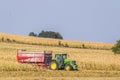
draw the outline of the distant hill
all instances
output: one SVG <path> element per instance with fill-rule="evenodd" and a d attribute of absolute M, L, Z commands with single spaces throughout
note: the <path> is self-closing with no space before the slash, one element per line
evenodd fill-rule
<path fill-rule="evenodd" d="M 66 40 L 57 39 L 45 38 L 41 38 L 29 36 L 18 35 L 16 34 L 2 33 L 0 31 L 0 41 L 3 42 L 15 43 L 24 44 L 36 45 L 51 46 L 64 47 L 75 48 L 90 49 L 108 49 L 108 50 L 112 48 L 114 45 L 113 43 L 109 43 L 99 42 L 94 42 L 84 41 L 80 41 Z"/>

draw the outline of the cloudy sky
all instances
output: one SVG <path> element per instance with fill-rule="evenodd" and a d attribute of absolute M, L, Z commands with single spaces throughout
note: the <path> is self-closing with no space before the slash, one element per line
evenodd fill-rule
<path fill-rule="evenodd" d="M 110 42 L 115 42 L 120 39 L 120 0 L 0 0 L 0 32 L 3 32 L 17 34 L 28 35 L 29 32 L 33 32 L 38 33 L 42 30 L 54 31 L 59 32 L 63 35 L 64 39 L 71 40 L 76 40 L 91 41 Z"/>

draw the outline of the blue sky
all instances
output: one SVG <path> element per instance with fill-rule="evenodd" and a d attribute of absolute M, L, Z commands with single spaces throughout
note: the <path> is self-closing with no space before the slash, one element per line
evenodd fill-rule
<path fill-rule="evenodd" d="M 4 32 L 16 34 L 28 35 L 28 33 L 34 31 L 32 32 L 38 33 L 42 31 L 40 30 L 46 30 L 59 32 L 63 35 L 64 39 L 71 40 L 76 40 L 91 41 L 110 42 L 115 42 L 120 39 L 120 0 L 0 0 L 0 32 Z"/>

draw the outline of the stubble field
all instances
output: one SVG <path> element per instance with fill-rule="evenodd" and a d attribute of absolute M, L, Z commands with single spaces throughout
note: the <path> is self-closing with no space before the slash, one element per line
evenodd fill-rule
<path fill-rule="evenodd" d="M 27 43 L 18 43 L 18 41 L 21 40 L 16 37 L 16 38 L 12 38 L 13 36 L 7 36 L 7 38 L 6 39 L 10 39 L 10 40 L 13 40 L 17 42 L 11 42 L 11 41 L 2 41 L 0 42 L 0 80 L 120 80 L 120 55 L 117 54 L 115 54 L 110 49 L 113 46 L 113 44 L 108 44 L 108 43 L 105 43 L 102 45 L 102 43 L 96 43 L 96 45 L 91 45 L 89 44 L 91 46 L 90 48 L 85 48 L 84 50 L 83 48 L 74 48 L 74 47 L 64 47 L 65 46 L 41 45 L 41 44 L 33 44 L 31 43 L 30 44 L 29 43 L 27 44 Z M 25 49 L 30 51 L 39 51 L 39 50 L 52 50 L 53 51 L 53 58 L 55 53 L 67 53 L 69 59 L 72 59 L 77 61 L 77 63 L 79 67 L 79 71 L 64 71 L 64 70 L 57 70 L 57 71 L 49 70 L 49 69 L 44 69 L 40 67 L 35 65 L 32 65 L 32 64 L 22 64 L 17 62 L 16 55 L 17 54 L 17 51 L 18 49 Z M 104 49 L 99 46 L 95 47 L 95 46 L 100 44 L 102 47 L 106 47 L 107 46 L 107 48 Z M 52 41 L 51 44 L 57 44 L 58 43 L 58 41 L 55 43 Z M 43 40 L 43 42 L 42 41 L 39 41 L 39 43 L 43 43 L 45 41 Z M 72 44 L 72 42 L 71 43 L 69 41 L 66 42 L 69 43 L 69 45 Z M 3 38 L 3 35 L 1 36 L 0 37 Z M 23 40 L 21 42 L 24 42 L 25 40 Z M 91 49 L 91 47 L 94 47 L 94 49 L 93 48 Z M 75 43 L 73 43 L 75 47 Z M 50 40 L 53 40 L 53 39 L 50 39 Z M 17 39 L 19 40 L 17 41 Z M 28 40 L 30 42 L 30 40 Z M 32 40 L 33 42 L 34 40 Z M 85 43 L 86 45 L 87 43 Z M 49 42 L 49 39 L 48 39 Z M 73 45 L 70 45 L 73 46 Z M 4 38 L 5 39 L 5 37 Z"/>
<path fill-rule="evenodd" d="M 95 78 L 97 79 L 95 80 L 101 80 L 105 78 L 107 79 L 105 80 L 116 80 L 119 78 L 120 74 L 120 55 L 116 55 L 110 50 L 100 50 L 82 49 L 68 48 L 56 47 L 44 46 L 40 46 L 21 44 L 9 43 L 5 43 L 1 42 L 0 45 L 0 78 L 1 80 L 6 79 L 11 80 L 11 78 L 14 80 L 35 80 L 46 80 L 51 79 L 51 80 L 55 79 L 62 80 L 71 80 L 76 79 L 76 80 L 81 78 L 81 80 L 91 80 Z M 26 64 L 22 64 L 17 62 L 16 57 L 17 49 L 24 49 L 32 51 L 47 50 L 52 50 L 53 52 L 53 57 L 55 53 L 67 53 L 69 59 L 73 59 L 76 60 L 79 67 L 79 71 L 66 71 L 62 70 L 54 71 L 47 69 L 43 69 L 40 67 L 34 65 Z M 90 78 L 86 79 L 88 78 L 86 77 L 92 77 Z M 108 78 L 106 78 L 107 76 Z M 110 78 L 111 76 L 112 78 Z M 110 79 L 108 79 L 109 77 Z M 116 79 L 113 79 L 114 78 Z"/>

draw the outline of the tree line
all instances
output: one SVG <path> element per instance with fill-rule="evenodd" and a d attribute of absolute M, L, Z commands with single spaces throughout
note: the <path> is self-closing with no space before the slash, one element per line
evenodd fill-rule
<path fill-rule="evenodd" d="M 50 38 L 59 39 L 63 39 L 63 36 L 58 32 L 50 31 L 46 31 L 42 30 L 39 34 L 33 33 L 35 32 L 31 32 L 27 35 L 31 36 L 38 37 Z"/>

